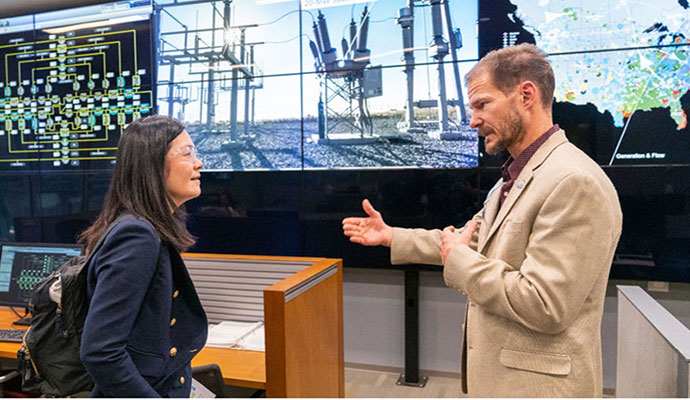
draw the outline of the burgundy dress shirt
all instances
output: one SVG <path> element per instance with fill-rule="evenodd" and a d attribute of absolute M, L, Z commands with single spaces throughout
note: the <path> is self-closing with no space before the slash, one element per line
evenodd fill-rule
<path fill-rule="evenodd" d="M 509 157 L 504 164 L 502 168 L 502 175 L 503 183 L 501 187 L 499 209 L 503 203 L 518 176 L 531 158 L 542 145 L 556 132 L 560 130 L 559 124 L 556 124 L 537 139 L 515 158 Z"/>

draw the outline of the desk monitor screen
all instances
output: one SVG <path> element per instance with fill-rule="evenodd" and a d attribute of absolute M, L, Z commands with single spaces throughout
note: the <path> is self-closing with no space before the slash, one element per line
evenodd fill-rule
<path fill-rule="evenodd" d="M 14 243 L 2 243 L 0 247 L 0 306 L 8 306 L 27 307 L 35 285 L 70 258 L 83 254 L 83 246 L 74 244 Z"/>

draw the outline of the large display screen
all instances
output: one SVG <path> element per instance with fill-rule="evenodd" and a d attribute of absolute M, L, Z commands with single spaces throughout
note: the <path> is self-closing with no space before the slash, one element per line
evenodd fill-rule
<path fill-rule="evenodd" d="M 280 2 L 249 0 L 237 0 L 232 2 L 159 1 L 159 75 L 157 91 L 161 112 L 185 120 L 207 171 L 297 170 L 405 168 L 468 168 L 477 166 L 477 134 L 468 124 L 463 76 L 477 61 L 477 4 L 475 0 L 416 2 L 381 0 L 369 2 Z"/>
<path fill-rule="evenodd" d="M 152 90 L 153 77 L 150 29 L 152 7 L 149 0 L 119 2 L 4 19 L 0 21 L 0 111 L 0 170 L 21 171 L 76 170 L 109 168 L 114 162 L 119 137 L 128 123 L 152 112 L 154 98 Z"/>
<path fill-rule="evenodd" d="M 617 1 L 609 0 L 545 1 L 502 0 L 480 3 L 480 53 L 514 43 L 532 42 L 549 54 L 556 76 L 554 119 L 562 124 L 601 165 L 690 164 L 690 130 L 687 123 L 690 100 L 687 93 L 690 86 L 690 12 L 687 1 L 665 0 Z"/>

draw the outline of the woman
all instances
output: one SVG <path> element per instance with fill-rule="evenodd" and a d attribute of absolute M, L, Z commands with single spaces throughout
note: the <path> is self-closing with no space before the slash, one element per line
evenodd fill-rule
<path fill-rule="evenodd" d="M 93 225 L 79 237 L 90 252 L 111 223 L 115 224 L 88 265 L 87 292 L 90 303 L 82 337 L 80 358 L 95 383 L 92 397 L 189 397 L 191 381 L 190 361 L 204 345 L 207 337 L 207 319 L 180 254 L 195 242 L 186 229 L 184 211 L 180 208 L 184 202 L 200 195 L 200 170 L 202 166 L 190 137 L 181 122 L 166 116 L 152 116 L 134 122 L 127 127 L 119 142 L 114 175 L 101 213 Z"/>

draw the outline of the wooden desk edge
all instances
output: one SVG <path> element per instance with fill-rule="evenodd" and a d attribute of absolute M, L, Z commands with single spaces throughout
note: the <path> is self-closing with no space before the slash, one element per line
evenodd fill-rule
<path fill-rule="evenodd" d="M 260 382 L 244 380 L 237 379 L 231 378 L 224 378 L 224 383 L 227 385 L 241 387 L 246 388 L 259 389 L 266 390 L 266 382 Z"/>
<path fill-rule="evenodd" d="M 309 279 L 323 271 L 335 265 L 340 270 L 342 270 L 342 259 L 326 258 L 319 258 L 310 266 L 272 285 L 264 290 L 264 292 L 285 292 L 299 284 Z"/>
<path fill-rule="evenodd" d="M 17 353 L 22 343 L 7 342 L 0 342 L 0 358 L 17 359 Z M 16 349 L 12 348 L 16 347 Z"/>

